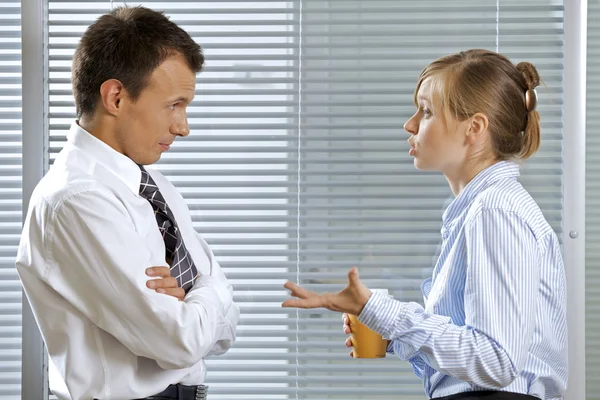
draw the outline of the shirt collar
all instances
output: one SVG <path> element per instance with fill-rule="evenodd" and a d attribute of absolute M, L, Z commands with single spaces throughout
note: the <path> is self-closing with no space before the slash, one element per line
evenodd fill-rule
<path fill-rule="evenodd" d="M 489 186 L 502 179 L 515 178 L 520 175 L 520 168 L 517 163 L 510 161 L 500 161 L 488 167 L 477 174 L 463 189 L 459 194 L 451 203 L 445 211 L 442 218 L 444 225 L 450 225 L 457 217 L 461 215 L 464 210 L 469 207 L 475 197 L 485 190 Z"/>
<path fill-rule="evenodd" d="M 141 179 L 141 171 L 138 165 L 128 157 L 118 152 L 105 143 L 88 132 L 84 129 L 75 120 L 72 124 L 67 136 L 68 142 L 82 151 L 93 157 L 96 162 L 109 170 L 126 184 L 134 194 L 139 195 L 139 191 Z"/>

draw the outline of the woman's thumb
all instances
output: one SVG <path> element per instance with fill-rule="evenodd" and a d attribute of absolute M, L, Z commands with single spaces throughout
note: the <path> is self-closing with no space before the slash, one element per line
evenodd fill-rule
<path fill-rule="evenodd" d="M 351 286 L 355 286 L 360 284 L 358 269 L 355 267 L 354 267 L 349 271 L 348 276 L 349 282 Z"/>

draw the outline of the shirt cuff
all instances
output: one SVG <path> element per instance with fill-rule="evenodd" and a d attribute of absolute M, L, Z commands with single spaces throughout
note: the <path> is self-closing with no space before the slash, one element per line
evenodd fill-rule
<path fill-rule="evenodd" d="M 392 340 L 392 335 L 397 336 L 399 332 L 402 332 L 410 328 L 412 324 L 410 317 L 414 312 L 422 311 L 422 307 L 415 303 L 407 303 L 401 302 L 381 293 L 373 293 L 367 303 L 358 317 L 359 321 L 364 324 L 372 330 L 378 333 L 385 339 Z"/>

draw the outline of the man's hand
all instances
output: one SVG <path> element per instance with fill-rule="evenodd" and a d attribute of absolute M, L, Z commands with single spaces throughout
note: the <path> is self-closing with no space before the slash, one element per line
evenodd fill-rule
<path fill-rule="evenodd" d="M 293 297 L 297 297 L 299 299 L 290 299 L 283 302 L 281 307 L 291 307 L 311 309 L 316 308 L 326 308 L 332 311 L 347 313 L 355 315 L 359 315 L 366 304 L 372 293 L 359 279 L 358 271 L 356 266 L 349 271 L 348 276 L 349 283 L 343 290 L 338 293 L 329 293 L 319 294 L 307 290 L 291 282 L 287 282 L 284 287 L 290 290 Z"/>
<path fill-rule="evenodd" d="M 179 287 L 176 278 L 171 277 L 169 267 L 151 267 L 146 270 L 146 274 L 151 277 L 158 277 L 158 279 L 149 279 L 146 284 L 148 288 L 156 290 L 156 292 L 169 295 L 178 298 L 181 302 L 185 295 L 184 289 Z"/>

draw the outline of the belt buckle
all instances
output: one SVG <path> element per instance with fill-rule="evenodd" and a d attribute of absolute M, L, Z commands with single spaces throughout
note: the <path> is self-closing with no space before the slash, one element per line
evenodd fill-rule
<path fill-rule="evenodd" d="M 206 398 L 208 387 L 204 385 L 197 385 L 196 387 L 195 400 L 206 400 Z"/>

